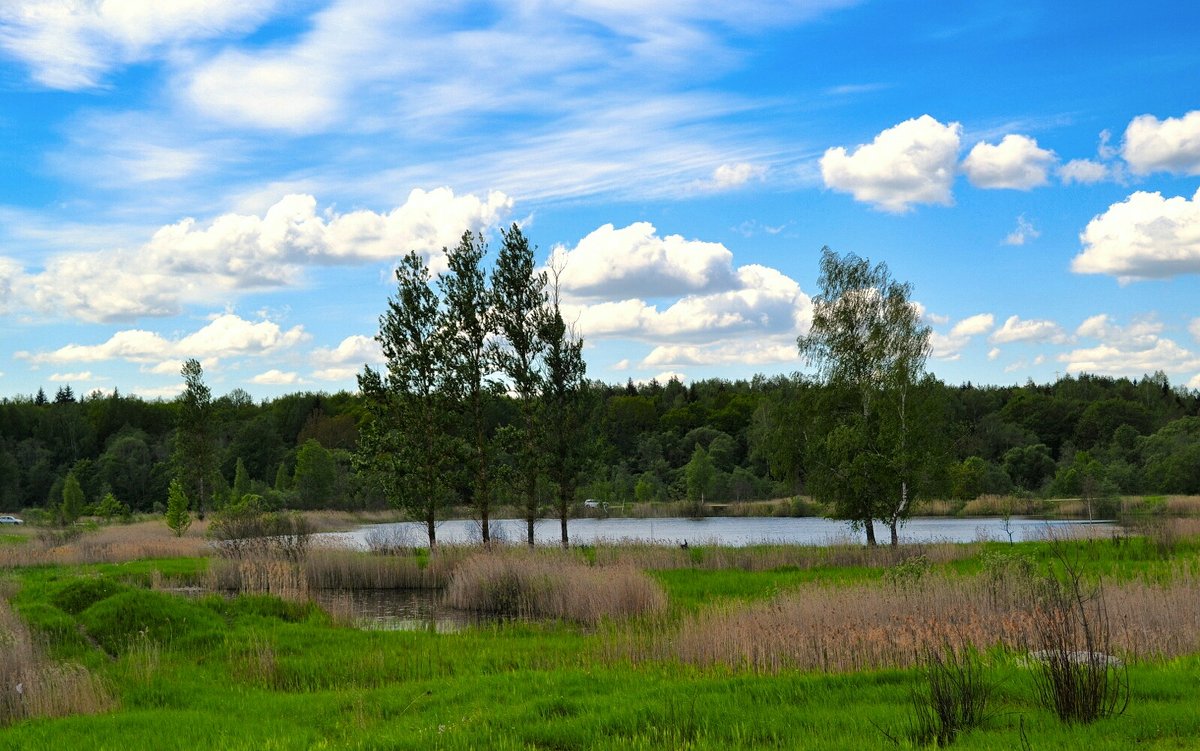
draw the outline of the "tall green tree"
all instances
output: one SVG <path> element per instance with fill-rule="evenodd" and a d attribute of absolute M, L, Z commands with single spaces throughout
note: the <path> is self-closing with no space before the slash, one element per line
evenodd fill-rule
<path fill-rule="evenodd" d="M 186 492 L 194 501 L 197 515 L 200 519 L 204 518 L 213 498 L 213 475 L 217 473 L 218 459 L 218 446 L 213 414 L 211 390 L 204 382 L 202 365 L 195 359 L 187 359 L 180 370 L 185 383 L 185 388 L 179 399 L 178 423 L 173 458 L 177 476 Z"/>
<path fill-rule="evenodd" d="M 911 285 L 893 279 L 885 263 L 875 265 L 851 253 L 843 257 L 824 247 L 820 263 L 819 293 L 813 300 L 813 321 L 809 332 L 797 339 L 799 350 L 844 407 L 833 413 L 836 429 L 824 432 L 824 439 L 812 443 L 816 457 L 808 472 L 819 474 L 814 485 L 843 517 L 864 528 L 869 544 L 876 544 L 873 521 L 880 518 L 889 523 L 893 544 L 898 543 L 898 525 L 912 510 L 916 456 L 920 449 L 912 440 L 914 412 L 910 396 L 924 369 L 929 350 L 930 329 L 920 323 L 919 314 L 911 302 Z"/>
<path fill-rule="evenodd" d="M 77 520 L 82 513 L 85 500 L 85 495 L 80 483 L 73 470 L 66 477 L 63 485 L 61 505 L 59 511 L 60 520 L 64 524 L 70 524 Z"/>
<path fill-rule="evenodd" d="M 502 230 L 502 243 L 492 275 L 493 311 L 499 339 L 491 349 L 497 369 L 507 377 L 510 387 L 520 406 L 520 424 L 508 426 L 508 436 L 516 459 L 520 502 L 525 512 L 528 545 L 533 545 L 535 523 L 540 514 L 537 492 L 537 479 L 541 471 L 537 421 L 538 401 L 544 381 L 541 360 L 545 344 L 542 335 L 547 303 L 545 272 L 535 272 L 533 249 L 517 225 L 513 224 L 509 230 Z"/>
<path fill-rule="evenodd" d="M 468 447 L 469 465 L 472 482 L 472 500 L 480 519 L 482 539 L 486 545 L 490 540 L 490 515 L 492 492 L 489 474 L 489 442 L 487 432 L 486 403 L 493 385 L 487 377 L 493 372 L 493 363 L 488 354 L 489 343 L 495 328 L 492 313 L 493 298 L 482 263 L 488 248 L 483 237 L 467 231 L 462 236 L 458 245 L 446 251 L 448 270 L 437 281 L 445 303 L 441 327 L 446 334 L 445 342 L 448 373 L 447 386 L 462 412 L 462 432 Z"/>
<path fill-rule="evenodd" d="M 189 500 L 180 479 L 176 478 L 171 481 L 168 491 L 168 499 L 165 520 L 167 525 L 177 537 L 182 537 L 191 524 L 191 518 L 189 510 Z"/>
<path fill-rule="evenodd" d="M 545 377 L 542 398 L 542 416 L 545 468 L 554 488 L 553 505 L 560 522 L 561 545 L 569 548 L 568 521 L 585 455 L 584 400 L 586 396 L 586 364 L 582 356 L 583 338 L 564 320 L 561 310 L 558 277 L 562 269 L 556 269 L 548 310 L 544 320 L 541 336 L 545 348 L 543 357 Z"/>
<path fill-rule="evenodd" d="M 235 467 L 235 478 L 230 493 L 229 501 L 235 503 L 240 502 L 241 498 L 251 492 L 252 486 L 248 471 L 242 458 L 238 456 Z"/>
<path fill-rule="evenodd" d="M 449 406 L 445 391 L 446 347 L 438 298 L 432 288 L 430 271 L 422 258 L 415 251 L 407 254 L 396 269 L 397 293 L 381 318 L 378 337 L 387 362 L 384 376 L 367 366 L 357 381 L 367 404 L 368 420 L 360 436 L 356 465 L 377 477 L 390 502 L 424 522 L 431 549 L 436 546 L 436 527 L 444 508 L 448 505 L 459 464 L 448 426 Z"/>
<path fill-rule="evenodd" d="M 294 487 L 297 495 L 305 507 L 330 507 L 338 478 L 338 468 L 336 460 L 331 452 L 314 439 L 307 439 L 297 453 L 294 481 Z"/>

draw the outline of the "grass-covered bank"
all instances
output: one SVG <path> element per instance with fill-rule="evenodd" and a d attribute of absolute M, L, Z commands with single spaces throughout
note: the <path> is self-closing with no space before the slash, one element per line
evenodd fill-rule
<path fill-rule="evenodd" d="M 362 631 L 304 601 L 258 595 L 182 597 L 162 588 L 209 581 L 230 559 L 187 557 L 66 564 L 35 560 L 8 568 L 6 594 L 51 663 L 98 686 L 95 698 L 65 717 L 7 716 L 0 748 L 713 748 L 885 748 L 909 744 L 923 625 L 978 636 L 983 677 L 994 687 L 983 727 L 958 734 L 956 748 L 1187 748 L 1200 736 L 1197 596 L 1198 544 L 1184 535 L 1166 544 L 1144 537 L 1084 541 L 920 546 L 899 549 L 759 547 L 745 549 L 618 546 L 536 552 L 449 549 L 430 558 L 410 550 L 381 555 L 313 551 L 289 565 L 309 567 L 333 583 L 334 571 L 397 565 L 421 571 L 442 565 L 447 586 L 458 578 L 465 603 L 580 601 L 582 617 L 563 612 L 556 621 L 502 621 L 453 633 Z M 1128 665 L 1131 696 L 1126 713 L 1085 725 L 1063 723 L 1037 700 L 1027 648 L 1018 637 L 1006 642 L 1005 628 L 1019 629 L 1027 601 L 1065 556 L 1077 564 L 1088 581 L 1103 577 L 1114 638 L 1110 648 Z M 803 663 L 803 651 L 817 648 L 827 655 L 866 655 L 870 644 L 890 645 L 861 662 Z M 612 580 L 636 598 L 564 597 L 564 589 L 596 590 Z M 627 601 L 651 605 L 620 610 Z"/>

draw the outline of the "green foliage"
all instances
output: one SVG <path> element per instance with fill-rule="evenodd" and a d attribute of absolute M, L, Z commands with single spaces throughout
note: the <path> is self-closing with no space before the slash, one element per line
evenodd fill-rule
<path fill-rule="evenodd" d="M 701 446 L 697 445 L 685 470 L 687 486 L 687 496 L 690 501 L 703 502 L 711 492 L 716 474 L 715 468 L 708 454 Z"/>
<path fill-rule="evenodd" d="M 239 456 L 236 461 L 235 474 L 235 479 L 230 491 L 230 499 L 238 499 L 251 492 L 251 481 L 243 459 Z"/>
<path fill-rule="evenodd" d="M 211 390 L 204 382 L 202 367 L 197 359 L 188 359 L 180 369 L 186 387 L 179 398 L 178 424 L 173 459 L 177 478 L 182 485 L 183 491 L 193 500 L 198 517 L 203 519 L 214 498 L 213 476 L 217 474 L 217 446 Z"/>
<path fill-rule="evenodd" d="M 115 516 L 126 516 L 130 513 L 128 507 L 117 499 L 113 493 L 109 492 L 96 505 L 94 509 L 95 515 L 103 517 L 106 521 L 110 521 Z"/>
<path fill-rule="evenodd" d="M 189 500 L 180 481 L 176 479 L 170 483 L 168 494 L 167 508 L 165 520 L 167 525 L 177 537 L 182 537 L 191 524 L 191 516 L 189 510 Z"/>
<path fill-rule="evenodd" d="M 61 506 L 59 508 L 59 519 L 62 524 L 70 524 L 75 522 L 83 512 L 84 502 L 84 493 L 74 472 L 70 472 L 63 483 Z"/>
<path fill-rule="evenodd" d="M 330 505 L 338 479 L 338 466 L 331 452 L 314 439 L 309 439 L 300 448 L 297 454 L 294 481 L 294 489 L 300 501 L 307 507 L 319 507 L 323 504 Z"/>

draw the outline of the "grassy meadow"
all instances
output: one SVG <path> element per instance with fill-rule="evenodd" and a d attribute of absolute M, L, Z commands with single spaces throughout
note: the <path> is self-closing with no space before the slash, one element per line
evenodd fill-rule
<path fill-rule="evenodd" d="M 269 540 L 222 553 L 206 543 L 202 524 L 176 539 L 160 521 L 102 527 L 67 540 L 36 530 L 13 531 L 0 540 L 0 748 L 161 749 L 558 749 L 909 748 L 948 744 L 964 749 L 1172 749 L 1200 747 L 1200 531 L 1189 520 L 1165 520 L 1126 537 L 1017 543 L 930 544 L 891 548 L 762 546 L 753 548 L 604 546 L 570 549 L 391 548 L 377 553 L 272 544 Z M 414 588 L 437 590 L 452 605 L 480 620 L 455 632 L 365 630 L 347 608 L 314 605 L 315 594 Z M 1099 687 L 1117 702 L 1095 722 L 1062 721 L 1042 693 L 1043 657 L 1061 646 L 1064 654 L 1103 652 Z M 937 675 L 979 700 L 978 712 L 955 733 L 937 734 L 939 687 Z"/>

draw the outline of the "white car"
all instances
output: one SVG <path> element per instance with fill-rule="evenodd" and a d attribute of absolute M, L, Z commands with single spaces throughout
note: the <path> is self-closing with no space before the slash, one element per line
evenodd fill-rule
<path fill-rule="evenodd" d="M 0 524 L 13 524 L 20 525 L 24 524 L 24 521 L 20 519 L 10 515 L 0 515 Z"/>

